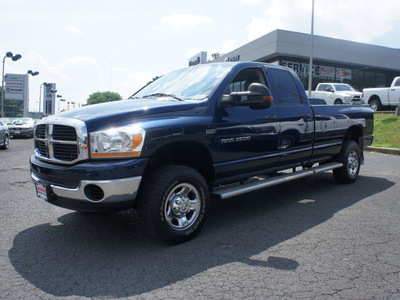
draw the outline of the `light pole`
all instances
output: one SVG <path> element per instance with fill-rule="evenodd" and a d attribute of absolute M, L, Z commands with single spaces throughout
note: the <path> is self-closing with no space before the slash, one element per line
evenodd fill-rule
<path fill-rule="evenodd" d="M 58 108 L 58 112 L 60 112 L 60 101 L 63 99 L 59 99 Z M 56 95 L 56 98 L 62 98 L 62 95 Z"/>
<path fill-rule="evenodd" d="M 22 58 L 23 57 L 19 54 L 13 55 L 13 53 L 11 52 L 7 52 L 3 59 L 2 72 L 2 82 L 1 101 L 1 117 L 4 117 L 4 97 L 5 93 L 4 88 L 4 72 L 5 60 L 6 58 L 10 58 L 14 61 L 16 61 Z"/>
<path fill-rule="evenodd" d="M 314 0 L 312 0 L 312 9 L 311 28 L 311 34 L 310 53 L 309 72 L 308 91 L 308 96 L 311 97 L 312 84 L 312 80 L 313 56 L 313 44 L 314 26 Z"/>
<path fill-rule="evenodd" d="M 39 115 L 41 111 L 41 101 L 42 91 L 42 87 L 43 85 L 47 86 L 48 84 L 47 82 L 43 82 L 40 86 L 39 102 Z"/>
<path fill-rule="evenodd" d="M 61 102 L 66 102 L 66 99 L 59 99 L 59 107 L 58 112 L 60 112 L 61 108 L 60 110 L 61 106 Z"/>
<path fill-rule="evenodd" d="M 34 71 L 34 73 L 32 70 L 28 70 L 26 74 L 27 75 L 35 76 L 39 75 L 39 72 L 38 71 Z M 27 112 L 29 112 L 29 91 L 28 94 L 28 105 Z"/>

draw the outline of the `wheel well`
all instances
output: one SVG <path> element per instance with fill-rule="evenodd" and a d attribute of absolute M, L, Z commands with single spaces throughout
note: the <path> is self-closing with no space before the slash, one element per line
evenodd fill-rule
<path fill-rule="evenodd" d="M 152 172 L 157 169 L 166 165 L 184 165 L 192 168 L 198 171 L 203 176 L 207 183 L 211 183 L 213 179 L 214 169 L 213 171 L 212 160 L 209 150 L 202 144 L 197 142 L 175 142 L 158 149 L 151 157 L 145 171 L 145 175 Z"/>
<path fill-rule="evenodd" d="M 369 105 L 372 100 L 376 100 L 380 102 L 381 103 L 380 97 L 376 95 L 373 95 L 369 98 L 368 103 Z"/>
<path fill-rule="evenodd" d="M 342 105 L 344 103 L 342 99 L 338 98 L 336 98 L 333 103 L 335 105 L 339 105 L 337 104 Z"/>
<path fill-rule="evenodd" d="M 364 158 L 364 151 L 363 136 L 363 132 L 361 127 L 356 125 L 349 128 L 344 138 L 344 140 L 350 140 L 355 141 L 358 145 L 361 157 L 361 160 L 363 164 Z"/>
<path fill-rule="evenodd" d="M 362 131 L 361 127 L 357 126 L 353 126 L 349 128 L 345 135 L 344 140 L 352 140 L 356 142 L 359 146 L 363 146 L 360 144 L 362 141 Z"/>

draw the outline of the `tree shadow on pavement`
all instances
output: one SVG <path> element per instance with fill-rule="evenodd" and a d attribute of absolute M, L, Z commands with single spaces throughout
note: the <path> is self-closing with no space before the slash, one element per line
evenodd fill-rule
<path fill-rule="evenodd" d="M 215 267 L 234 262 L 240 262 L 251 265 L 284 270 L 293 270 L 300 266 L 298 262 L 289 258 L 270 256 L 267 261 L 256 261 L 251 257 L 292 238 L 330 219 L 334 214 L 389 188 L 395 184 L 385 179 L 361 176 L 354 185 L 337 185 L 328 172 L 315 177 L 307 178 L 227 200 L 213 202 L 207 222 L 201 233 L 191 241 L 175 246 L 166 246 L 150 239 L 140 232 L 137 215 L 134 211 L 126 211 L 101 215 L 89 215 L 70 211 L 58 219 L 59 225 L 44 224 L 24 230 L 17 235 L 9 252 L 9 258 L 14 268 L 22 277 L 41 290 L 54 296 L 119 297 L 127 297 L 153 291 L 185 279 Z"/>

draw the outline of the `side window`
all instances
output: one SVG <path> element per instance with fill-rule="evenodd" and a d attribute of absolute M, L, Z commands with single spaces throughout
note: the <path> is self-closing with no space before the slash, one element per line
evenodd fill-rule
<path fill-rule="evenodd" d="M 239 72 L 228 86 L 224 92 L 224 94 L 228 94 L 232 92 L 237 92 L 248 91 L 249 85 L 252 83 L 259 83 L 266 84 L 264 77 L 259 69 L 253 68 L 251 69 L 246 69 Z M 246 101 L 248 97 L 241 97 L 241 101 Z"/>
<path fill-rule="evenodd" d="M 292 76 L 288 71 L 270 68 L 269 71 L 271 74 L 275 85 L 276 91 L 279 101 L 280 105 L 302 105 L 300 95 L 295 82 Z"/>
<path fill-rule="evenodd" d="M 400 78 L 398 79 L 397 80 L 395 84 L 395 86 L 400 86 Z"/>
<path fill-rule="evenodd" d="M 318 87 L 317 91 L 325 91 L 326 89 L 326 84 L 320 84 Z"/>

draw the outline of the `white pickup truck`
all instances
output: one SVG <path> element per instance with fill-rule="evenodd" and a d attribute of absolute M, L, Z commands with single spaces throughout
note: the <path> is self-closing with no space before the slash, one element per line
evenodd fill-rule
<path fill-rule="evenodd" d="M 363 89 L 363 95 L 362 97 L 366 103 L 370 104 L 373 111 L 377 111 L 381 110 L 383 106 L 395 107 L 400 105 L 400 77 L 395 77 L 390 87 L 378 88 L 369 88 Z"/>
<path fill-rule="evenodd" d="M 357 91 L 351 86 L 347 84 L 339 83 L 321 83 L 317 85 L 316 91 L 312 93 L 312 98 L 317 98 L 325 100 L 327 104 L 363 104 L 362 100 L 361 102 L 362 93 Z"/>

